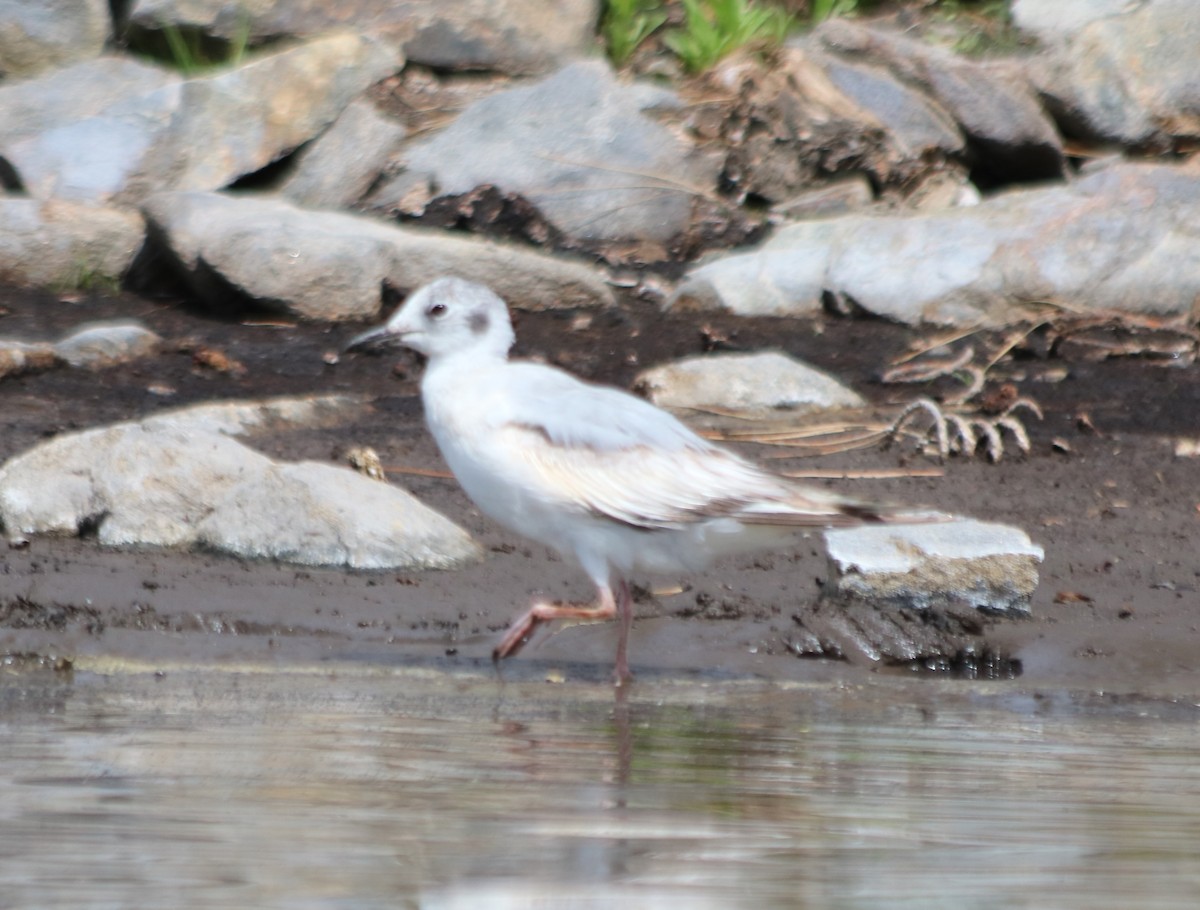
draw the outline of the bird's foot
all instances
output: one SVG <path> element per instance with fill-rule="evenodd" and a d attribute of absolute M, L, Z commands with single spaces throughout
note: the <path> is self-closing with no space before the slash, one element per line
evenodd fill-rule
<path fill-rule="evenodd" d="M 612 620 L 616 615 L 616 607 L 610 602 L 602 602 L 596 605 L 553 603 L 540 601 L 535 603 L 513 622 L 493 650 L 493 660 L 498 661 L 516 654 L 528 641 L 539 624 L 557 619 L 572 618 L 593 621 Z M 626 666 L 624 675 L 629 678 L 629 672 Z"/>
<path fill-rule="evenodd" d="M 498 661 L 515 654 L 526 644 L 538 624 L 543 621 L 536 613 L 538 605 L 536 604 L 513 621 L 493 650 L 493 660 Z"/>
<path fill-rule="evenodd" d="M 617 688 L 621 688 L 627 686 L 632 683 L 634 677 L 627 664 L 623 666 L 619 664 L 614 669 L 612 676 L 613 686 Z"/>

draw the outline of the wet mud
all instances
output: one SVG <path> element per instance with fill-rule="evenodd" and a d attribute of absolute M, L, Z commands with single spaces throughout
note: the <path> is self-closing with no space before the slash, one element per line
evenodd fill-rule
<path fill-rule="evenodd" d="M 34 340 L 55 338 L 85 320 L 136 316 L 167 339 L 160 355 L 97 373 L 56 368 L 0 380 L 0 460 L 51 436 L 208 400 L 341 392 L 367 396 L 371 412 L 340 427 L 268 433 L 246 441 L 276 458 L 340 460 L 353 445 L 375 447 L 391 478 L 468 528 L 489 551 L 485 563 L 457 572 L 358 572 L 247 562 L 208 553 L 106 550 L 90 539 L 36 539 L 0 551 L 0 654 L 62 666 L 74 660 L 127 659 L 166 665 L 363 663 L 501 673 L 506 679 L 608 680 L 615 640 L 612 626 L 582 624 L 548 630 L 495 672 L 489 655 L 499 633 L 533 596 L 579 600 L 590 593 L 583 573 L 545 548 L 520 539 L 480 516 L 450 478 L 423 426 L 416 386 L 422 366 L 413 355 L 345 356 L 339 350 L 363 326 L 291 325 L 265 313 L 219 317 L 189 309 L 181 300 L 98 294 L 67 297 L 12 289 L 0 291 L 0 336 Z M 1032 346 L 995 373 L 1043 406 L 1045 419 L 1028 423 L 1031 453 L 1008 452 L 998 464 L 955 456 L 940 462 L 901 447 L 871 448 L 823 458 L 781 459 L 779 450 L 746 444 L 740 450 L 784 470 L 892 470 L 940 467 L 943 475 L 812 481 L 863 496 L 921 504 L 1020 526 L 1047 551 L 1029 619 L 993 618 L 974 611 L 928 616 L 836 611 L 820 597 L 827 574 L 820 538 L 799 541 L 794 548 L 729 560 L 691 577 L 639 579 L 631 660 L 637 675 L 859 682 L 892 673 L 1013 679 L 1026 688 L 1060 687 L 1174 697 L 1200 693 L 1200 607 L 1194 537 L 1200 517 L 1200 459 L 1175 457 L 1175 440 L 1200 436 L 1200 387 L 1194 367 L 1170 367 L 1146 358 L 1073 356 Z M 676 357 L 713 350 L 784 349 L 838 375 L 886 412 L 921 393 L 921 388 L 880 385 L 875 377 L 919 332 L 878 321 L 828 315 L 811 320 L 744 319 L 706 314 L 663 315 L 650 305 L 628 298 L 613 312 L 520 314 L 517 354 L 558 364 L 588 378 L 629 387 L 639 369 Z"/>

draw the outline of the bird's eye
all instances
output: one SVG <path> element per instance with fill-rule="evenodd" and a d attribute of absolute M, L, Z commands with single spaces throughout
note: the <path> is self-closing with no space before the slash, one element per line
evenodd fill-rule
<path fill-rule="evenodd" d="M 437 319 L 445 315 L 448 307 L 444 304 L 438 303 L 430 306 L 427 310 L 427 315 L 432 318 Z"/>

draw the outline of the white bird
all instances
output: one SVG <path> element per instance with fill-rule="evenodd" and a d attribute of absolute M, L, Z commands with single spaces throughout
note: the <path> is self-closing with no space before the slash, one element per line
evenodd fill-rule
<path fill-rule="evenodd" d="M 598 590 L 595 605 L 536 602 L 512 624 L 493 652 L 496 660 L 516 653 L 539 623 L 559 618 L 620 619 L 614 677 L 618 686 L 630 678 L 627 651 L 633 612 L 627 577 L 633 572 L 670 573 L 699 569 L 716 556 L 768 546 L 798 529 L 846 526 L 869 521 L 930 520 L 932 514 L 915 515 L 808 487 L 770 472 L 698 436 L 675 417 L 623 390 L 590 384 L 548 365 L 508 360 L 515 337 L 506 303 L 486 286 L 447 276 L 417 289 L 385 324 L 352 340 L 349 349 L 400 343 L 428 357 L 420 389 L 428 426 L 454 476 L 481 511 L 512 530 L 576 559 Z"/>

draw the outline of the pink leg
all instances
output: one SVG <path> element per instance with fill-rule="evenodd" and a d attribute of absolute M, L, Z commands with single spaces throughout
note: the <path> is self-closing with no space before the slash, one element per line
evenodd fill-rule
<path fill-rule="evenodd" d="M 493 650 L 493 660 L 499 660 L 517 653 L 526 642 L 538 624 L 556 619 L 573 618 L 596 620 L 609 620 L 618 615 L 617 605 L 611 589 L 606 586 L 597 586 L 597 600 L 596 605 L 535 603 L 512 623 L 503 637 Z M 624 645 L 622 644 L 618 657 L 619 668 Z"/>
<path fill-rule="evenodd" d="M 614 685 L 619 687 L 633 680 L 628 666 L 627 651 L 633 617 L 633 607 L 631 593 L 627 582 L 622 578 L 618 583 L 617 596 L 617 609 L 620 625 L 616 661 L 614 671 Z"/>

